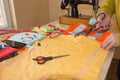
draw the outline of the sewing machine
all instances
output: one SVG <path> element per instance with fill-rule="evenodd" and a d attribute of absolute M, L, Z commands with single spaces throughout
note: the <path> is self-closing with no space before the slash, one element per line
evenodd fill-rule
<path fill-rule="evenodd" d="M 92 5 L 93 6 L 93 10 L 95 14 L 95 17 L 97 13 L 99 8 L 99 0 L 62 0 L 61 3 L 61 9 L 69 11 L 68 12 L 68 14 L 63 16 L 60 16 L 60 23 L 71 24 L 75 24 L 75 23 L 80 21 L 81 20 L 86 23 L 88 23 L 88 20 L 93 16 L 85 15 L 80 14 L 79 16 L 77 5 L 78 6 L 80 4 L 85 4 Z"/>

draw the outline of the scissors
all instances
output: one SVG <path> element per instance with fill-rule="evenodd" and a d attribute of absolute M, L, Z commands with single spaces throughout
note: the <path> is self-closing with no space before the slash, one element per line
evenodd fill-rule
<path fill-rule="evenodd" d="M 35 58 L 32 59 L 35 60 L 36 60 L 38 64 L 43 64 L 47 61 L 52 60 L 58 58 L 69 56 L 68 54 L 66 55 L 54 56 L 55 57 L 49 56 L 50 57 L 39 56 Z"/>
<path fill-rule="evenodd" d="M 97 19 L 98 17 L 102 15 L 103 15 L 102 20 L 104 20 L 106 16 L 106 14 L 104 13 L 100 13 L 99 15 L 94 17 L 95 21 L 94 24 L 90 24 L 90 28 L 87 30 L 85 30 L 74 35 L 75 37 L 81 34 L 85 35 L 86 36 L 91 32 L 97 30 L 101 28 L 103 28 L 103 26 L 101 26 L 98 28 L 94 29 L 96 24 L 100 23 L 97 21 Z M 106 30 L 105 29 L 105 31 L 106 31 Z"/>

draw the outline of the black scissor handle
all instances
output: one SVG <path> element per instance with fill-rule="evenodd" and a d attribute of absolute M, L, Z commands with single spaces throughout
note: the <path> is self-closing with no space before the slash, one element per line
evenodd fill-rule
<path fill-rule="evenodd" d="M 103 21 L 106 17 L 106 14 L 104 13 L 100 13 L 96 18 L 96 20 L 99 16 L 103 15 L 102 19 Z M 109 28 L 105 30 L 103 30 L 100 32 L 104 32 L 108 31 L 111 26 L 109 24 L 107 25 Z M 103 26 L 100 26 L 100 27 L 95 30 L 97 30 L 101 28 L 103 28 Z"/>
<path fill-rule="evenodd" d="M 103 20 L 104 20 L 106 16 L 106 14 L 105 13 L 101 13 L 97 15 L 96 18 L 96 20 L 99 16 L 103 15 L 102 21 Z"/>

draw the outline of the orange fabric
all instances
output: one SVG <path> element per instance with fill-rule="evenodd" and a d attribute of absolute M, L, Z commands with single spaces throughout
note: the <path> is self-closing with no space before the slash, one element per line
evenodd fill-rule
<path fill-rule="evenodd" d="M 99 31 L 96 31 L 98 30 L 91 32 L 88 34 L 88 36 L 92 36 Z"/>
<path fill-rule="evenodd" d="M 74 25 L 70 25 L 68 29 L 64 32 L 65 35 L 70 34 L 68 33 L 73 31 L 82 24 L 84 23 L 80 22 L 79 23 Z M 95 38 L 97 39 L 94 39 L 101 42 L 104 41 L 105 38 L 111 34 L 111 32 L 107 32 L 109 31 L 105 32 L 100 36 Z M 87 35 L 89 36 L 92 36 L 98 32 L 98 30 L 96 30 L 91 32 Z M 85 29 L 84 29 L 81 31 L 87 30 L 91 27 L 87 25 L 86 25 Z"/>
<path fill-rule="evenodd" d="M 64 33 L 65 35 L 70 34 L 68 33 L 72 31 L 80 25 L 84 23 L 80 22 L 79 23 L 74 25 L 70 25 L 66 31 Z M 83 31 L 88 29 L 90 27 L 86 25 L 86 27 Z"/>
<path fill-rule="evenodd" d="M 102 42 L 106 39 L 105 38 L 111 34 L 111 32 L 107 32 L 109 31 L 105 32 L 100 36 L 98 38 L 97 36 L 95 40 Z M 88 36 L 92 36 L 96 33 L 98 32 L 96 31 L 91 32 Z"/>
<path fill-rule="evenodd" d="M 97 41 L 103 42 L 107 36 L 108 36 L 112 33 L 110 32 L 105 32 L 105 34 L 104 32 L 102 36 L 101 34 L 101 36 L 96 38 Z"/>

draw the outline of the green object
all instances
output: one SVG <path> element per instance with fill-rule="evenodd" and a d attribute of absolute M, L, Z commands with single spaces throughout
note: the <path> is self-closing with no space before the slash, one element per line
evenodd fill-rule
<path fill-rule="evenodd" d="M 96 18 L 94 17 L 92 17 L 89 22 L 89 25 L 95 25 L 97 22 Z"/>
<path fill-rule="evenodd" d="M 45 26 L 42 26 L 40 30 L 44 31 L 45 32 L 51 32 L 55 29 L 48 27 L 50 26 L 43 25 Z"/>

